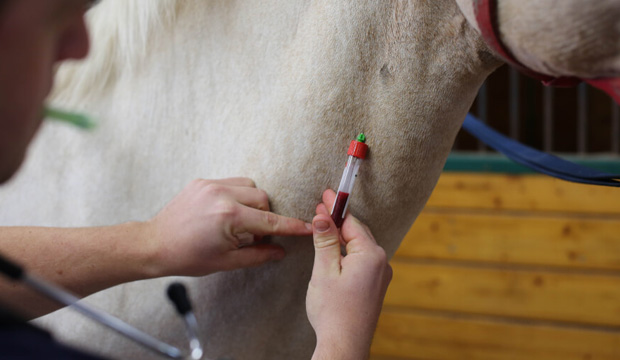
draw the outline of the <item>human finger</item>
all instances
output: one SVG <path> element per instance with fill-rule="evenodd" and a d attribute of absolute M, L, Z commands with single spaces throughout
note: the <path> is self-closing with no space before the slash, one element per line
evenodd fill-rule
<path fill-rule="evenodd" d="M 236 201 L 243 205 L 261 210 L 270 211 L 268 195 L 265 191 L 254 187 L 213 184 L 210 190 L 217 194 L 225 194 Z"/>
<path fill-rule="evenodd" d="M 316 209 L 316 213 L 317 215 L 320 214 L 328 215 L 329 216 L 330 214 L 327 208 L 324 203 L 321 203 L 317 205 Z"/>
<path fill-rule="evenodd" d="M 197 183 L 204 186 L 214 184 L 233 186 L 256 187 L 255 183 L 252 179 L 248 178 L 240 177 L 232 177 L 234 178 L 212 179 L 206 179 L 198 178 L 193 180 L 193 182 Z"/>
<path fill-rule="evenodd" d="M 308 235 L 312 234 L 312 225 L 301 220 L 276 214 L 272 212 L 259 210 L 245 206 L 241 206 L 237 214 L 235 222 L 233 225 L 233 235 L 239 234 L 245 232 L 260 236 L 269 235 L 295 236 Z"/>
<path fill-rule="evenodd" d="M 333 203 L 335 198 L 335 194 L 333 190 L 327 189 L 329 190 L 325 190 L 322 196 L 322 200 L 323 202 L 318 204 L 316 208 L 316 214 L 325 214 L 329 216 L 331 215 L 331 210 L 329 210 L 333 207 Z"/>
<path fill-rule="evenodd" d="M 345 222 L 352 223 L 345 228 L 345 232 L 349 232 L 349 227 L 352 227 L 363 233 L 365 233 L 366 237 L 370 239 L 373 243 L 377 243 L 375 238 L 370 229 L 367 225 L 363 223 L 356 217 L 349 213 L 348 212 L 345 218 Z M 350 218 L 349 222 L 346 218 Z M 344 228 L 344 224 L 343 222 L 343 226 Z"/>
<path fill-rule="evenodd" d="M 317 215 L 321 214 L 332 217 L 331 216 L 330 212 L 328 211 L 326 205 L 323 203 L 321 203 L 317 205 L 316 212 Z M 347 245 L 346 244 L 342 239 L 342 237 L 340 237 L 340 242 L 343 247 Z"/>
<path fill-rule="evenodd" d="M 215 179 L 205 180 L 211 183 L 218 184 L 233 186 L 251 187 L 256 188 L 256 184 L 255 183 L 252 179 L 245 177 L 230 177 L 232 178 Z"/>
<path fill-rule="evenodd" d="M 346 244 L 347 254 L 364 251 L 375 248 L 378 246 L 374 237 L 367 226 L 361 222 L 351 214 L 347 214 L 341 230 L 342 238 Z"/>
<path fill-rule="evenodd" d="M 327 215 L 323 214 L 319 214 L 314 217 L 313 222 L 313 238 L 315 253 L 314 263 L 312 277 L 315 278 L 315 276 L 319 278 L 332 274 L 339 274 L 341 266 L 341 257 L 339 232 L 331 218 Z"/>
<path fill-rule="evenodd" d="M 329 189 L 328 189 L 323 192 L 322 196 L 322 200 L 325 205 L 329 211 L 330 213 L 336 198 L 336 194 L 333 190 Z"/>

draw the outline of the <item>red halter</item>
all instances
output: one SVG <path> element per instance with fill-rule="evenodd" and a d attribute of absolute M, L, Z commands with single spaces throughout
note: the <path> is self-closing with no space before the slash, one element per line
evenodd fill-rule
<path fill-rule="evenodd" d="M 541 81 L 546 85 L 562 87 L 568 87 L 575 86 L 583 81 L 606 92 L 610 96 L 620 105 L 620 78 L 581 79 L 574 77 L 554 77 L 540 73 L 528 68 L 523 64 L 517 60 L 507 47 L 500 41 L 497 13 L 497 0 L 474 0 L 474 11 L 479 28 L 484 39 L 491 48 L 497 53 L 503 57 L 505 61 L 526 75 Z"/>

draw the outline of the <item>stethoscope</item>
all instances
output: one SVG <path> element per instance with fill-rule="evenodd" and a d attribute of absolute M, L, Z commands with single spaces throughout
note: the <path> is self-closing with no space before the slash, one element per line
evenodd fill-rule
<path fill-rule="evenodd" d="M 170 285 L 167 290 L 167 295 L 184 321 L 187 329 L 189 340 L 189 353 L 185 353 L 176 347 L 157 339 L 150 335 L 103 311 L 84 303 L 79 302 L 80 298 L 61 288 L 47 281 L 27 273 L 24 268 L 7 259 L 0 255 L 0 272 L 7 276 L 13 281 L 18 281 L 46 296 L 79 312 L 97 322 L 115 331 L 146 348 L 171 359 L 187 359 L 198 360 L 203 358 L 203 349 L 198 337 L 198 325 L 189 300 L 185 286 L 177 282 Z"/>

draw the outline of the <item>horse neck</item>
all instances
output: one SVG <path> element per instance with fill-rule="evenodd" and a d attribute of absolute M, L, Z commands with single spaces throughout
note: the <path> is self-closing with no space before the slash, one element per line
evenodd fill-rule
<path fill-rule="evenodd" d="M 342 149 L 361 130 L 368 134 L 371 154 L 360 174 L 359 194 L 352 199 L 351 208 L 379 234 L 379 239 L 390 252 L 394 249 L 421 209 L 435 184 L 459 127 L 484 78 L 498 65 L 452 0 L 355 2 L 296 1 L 266 3 L 217 1 L 185 2 L 178 7 L 175 19 L 166 31 L 155 31 L 138 69 L 126 75 L 124 66 L 116 65 L 105 82 L 107 86 L 99 92 L 89 92 L 107 98 L 105 112 L 131 107 L 131 119 L 145 118 L 155 126 L 168 126 L 172 114 L 180 114 L 189 127 L 187 132 L 202 144 L 217 143 L 220 149 L 202 148 L 199 159 L 187 159 L 186 164 L 210 162 L 210 169 L 222 169 L 202 176 L 250 175 L 270 194 L 274 210 L 289 215 L 309 219 L 323 189 L 337 186 L 342 167 Z M 67 72 L 68 84 L 83 77 Z M 126 130 L 127 144 L 138 136 Z M 131 106 L 116 106 L 115 102 L 132 101 Z M 279 169 L 295 169 L 298 173 L 281 173 Z M 292 187 L 298 190 L 293 200 L 288 192 Z M 310 145 L 300 134 L 311 134 Z M 262 139 L 257 145 L 243 139 Z M 130 118 L 116 112 L 115 118 Z M 183 151 L 182 156 L 191 156 L 192 151 Z M 309 164 L 302 169 L 294 168 L 299 164 Z M 166 156 L 171 157 L 174 150 L 166 150 Z M 182 146 L 191 147 L 189 138 Z M 158 119 L 158 113 L 169 115 Z M 229 151 L 222 157 L 222 149 Z"/>
<path fill-rule="evenodd" d="M 340 145 L 362 128 L 369 135 L 372 157 L 361 169 L 358 200 L 351 203 L 356 215 L 371 226 L 388 252 L 393 251 L 424 205 L 436 182 L 462 121 L 484 79 L 500 64 L 490 53 L 478 34 L 467 22 L 454 1 L 398 1 L 357 7 L 331 10 L 334 25 L 348 17 L 349 28 L 340 27 L 315 43 L 314 47 L 323 47 L 324 52 L 312 55 L 314 66 L 321 65 L 307 78 L 325 86 L 319 89 L 309 86 L 313 94 L 330 94 L 328 111 L 324 111 L 315 132 L 331 134 L 323 139 L 317 140 L 322 148 L 331 149 L 335 138 Z"/>

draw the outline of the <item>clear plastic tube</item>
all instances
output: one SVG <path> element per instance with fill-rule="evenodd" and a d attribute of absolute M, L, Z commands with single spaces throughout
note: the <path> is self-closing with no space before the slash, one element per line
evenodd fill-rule
<path fill-rule="evenodd" d="M 343 221 L 347 210 L 349 199 L 362 159 L 357 158 L 353 156 L 349 156 L 338 189 L 336 198 L 332 210 L 332 217 L 337 227 L 341 227 Z"/>
<path fill-rule="evenodd" d="M 350 197 L 362 160 L 365 158 L 368 147 L 365 143 L 365 136 L 362 132 L 356 140 L 352 141 L 349 148 L 347 161 L 337 192 L 335 201 L 331 211 L 331 216 L 337 227 L 341 227 L 344 220 Z"/>

